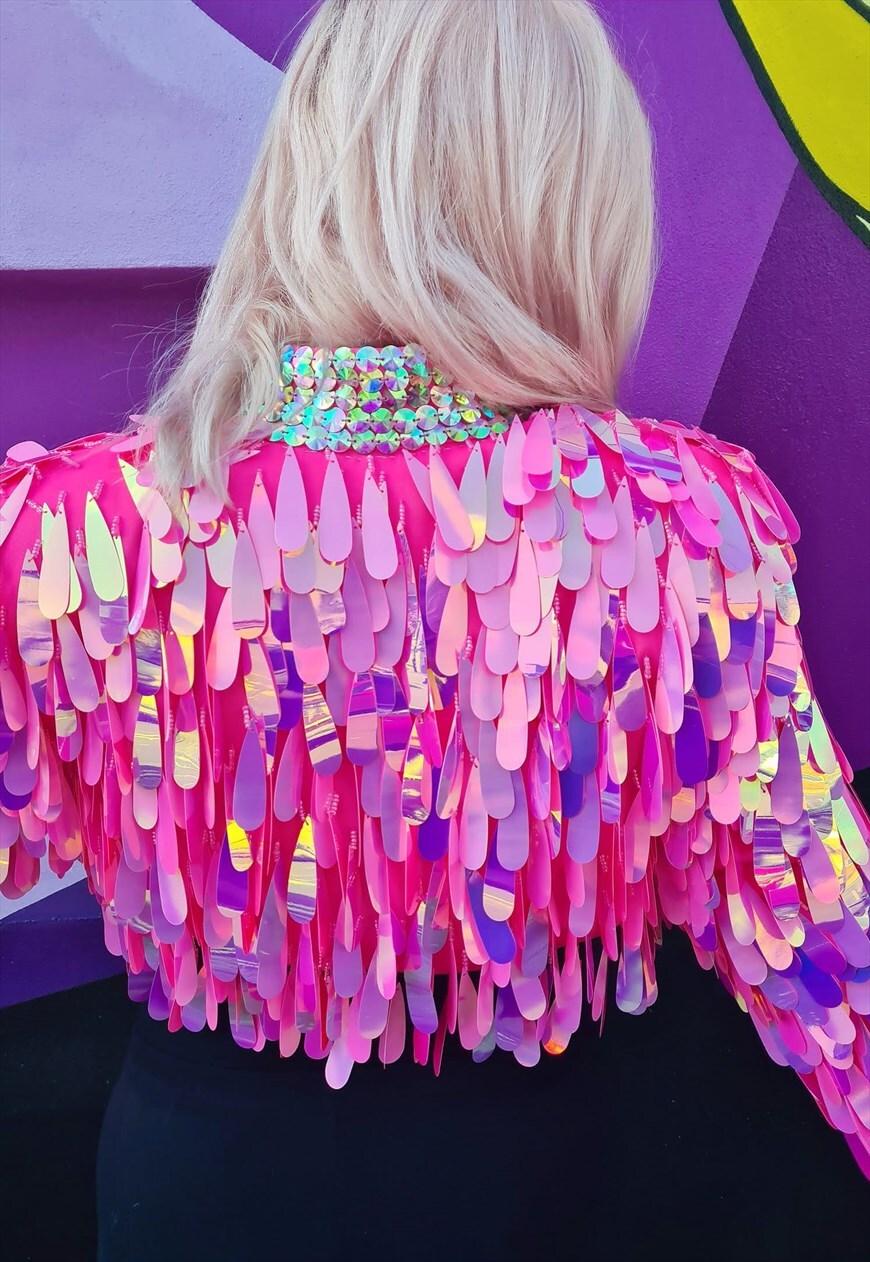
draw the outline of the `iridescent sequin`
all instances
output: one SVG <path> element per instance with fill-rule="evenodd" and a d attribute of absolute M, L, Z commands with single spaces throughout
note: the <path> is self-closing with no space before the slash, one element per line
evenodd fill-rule
<path fill-rule="evenodd" d="M 272 440 L 317 450 L 386 454 L 402 449 L 410 451 L 451 442 L 464 443 L 505 433 L 508 427 L 508 412 L 484 406 L 472 393 L 454 384 L 429 363 L 420 346 L 341 348 L 331 351 L 311 347 L 286 345 L 281 352 L 282 390 L 271 414 Z"/>
<path fill-rule="evenodd" d="M 640 1014 L 656 1000 L 655 953 L 665 925 L 680 926 L 744 1009 L 776 1062 L 794 1066 L 829 1121 L 867 1149 L 870 828 L 811 687 L 797 624 L 793 515 L 748 453 L 694 429 L 564 405 L 507 421 L 446 384 L 415 348 L 326 352 L 289 351 L 278 441 L 252 440 L 228 462 L 229 508 L 201 487 L 184 491 L 185 519 L 176 522 L 152 482 L 145 436 L 90 439 L 53 453 L 28 444 L 0 470 L 0 698 L 0 877 L 4 894 L 30 890 L 45 860 L 59 875 L 80 858 L 103 909 L 107 945 L 127 961 L 131 993 L 174 1026 L 198 1031 L 225 1003 L 239 1045 L 324 1056 L 326 1080 L 337 1088 L 373 1052 L 389 1065 L 409 1042 L 416 1061 L 438 1063 L 449 1032 L 479 1061 L 501 1049 L 525 1065 L 565 1051 L 586 1007 L 598 1022 L 610 992 L 621 1010 Z M 450 978 L 440 1007 L 433 979 Z"/>

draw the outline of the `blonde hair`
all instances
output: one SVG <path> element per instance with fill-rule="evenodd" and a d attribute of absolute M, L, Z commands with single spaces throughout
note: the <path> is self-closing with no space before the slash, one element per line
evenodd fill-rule
<path fill-rule="evenodd" d="M 648 310 L 654 251 L 652 141 L 644 112 L 593 8 L 582 0 L 323 0 L 289 59 L 244 198 L 207 286 L 177 367 L 147 409 L 156 424 L 157 481 L 176 495 L 185 478 L 226 493 L 218 457 L 247 435 L 278 395 L 280 347 L 287 342 L 327 347 L 419 343 L 441 370 L 489 402 L 519 408 L 571 400 L 597 410 L 614 405 L 619 374 Z"/>

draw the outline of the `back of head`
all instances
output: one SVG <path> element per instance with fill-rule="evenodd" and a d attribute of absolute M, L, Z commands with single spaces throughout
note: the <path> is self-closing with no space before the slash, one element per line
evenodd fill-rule
<path fill-rule="evenodd" d="M 210 280 L 181 362 L 148 410 L 158 421 L 156 451 L 159 480 L 172 491 L 185 478 L 215 482 L 218 453 L 244 437 L 278 393 L 280 346 L 286 342 L 327 347 L 419 343 L 444 373 L 493 403 L 520 408 L 543 402 L 576 401 L 596 410 L 614 405 L 618 375 L 648 306 L 653 247 L 651 134 L 633 87 L 616 59 L 600 19 L 585 0 L 323 0 L 292 54 L 241 206 Z"/>

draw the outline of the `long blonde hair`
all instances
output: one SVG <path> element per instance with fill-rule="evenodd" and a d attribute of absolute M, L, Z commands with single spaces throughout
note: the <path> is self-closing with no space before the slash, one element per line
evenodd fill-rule
<path fill-rule="evenodd" d="M 654 251 L 652 144 L 646 117 L 595 10 L 583 0 L 323 0 L 290 58 L 243 200 L 205 291 L 177 367 L 152 401 L 158 482 L 175 495 L 184 480 L 226 492 L 218 457 L 247 435 L 278 395 L 280 345 L 289 342 L 327 347 L 419 343 L 439 368 L 489 402 L 520 408 L 543 402 L 575 401 L 597 410 L 614 405 L 619 374 L 648 310 Z"/>

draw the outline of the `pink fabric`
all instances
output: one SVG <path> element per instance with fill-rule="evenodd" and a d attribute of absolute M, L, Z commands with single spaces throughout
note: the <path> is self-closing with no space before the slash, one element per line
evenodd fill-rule
<path fill-rule="evenodd" d="M 828 1120 L 866 1157 L 868 1142 L 868 822 L 814 697 L 797 627 L 793 514 L 748 452 L 676 423 L 561 407 L 513 424 L 508 436 L 382 456 L 318 452 L 257 440 L 240 450 L 230 469 L 230 508 L 195 490 L 180 524 L 151 486 L 148 443 L 102 435 L 47 453 L 20 447 L 2 468 L 2 838 L 7 896 L 30 889 L 44 860 L 58 873 L 80 859 L 104 911 L 107 948 L 128 960 L 131 992 L 174 1028 L 202 1029 L 226 1002 L 237 1042 L 325 1058 L 327 1079 L 337 1087 L 374 1048 L 386 1063 L 398 1058 L 409 1034 L 416 1060 L 438 1063 L 448 1031 L 479 1059 L 501 1047 L 526 1065 L 566 1048 L 586 1001 L 599 1018 L 612 965 L 619 1008 L 640 1014 L 656 997 L 654 954 L 664 925 L 679 925 L 749 1015 L 771 1057 L 798 1070 Z M 448 975 L 447 997 L 439 1009 L 432 994 L 435 973 Z"/>

